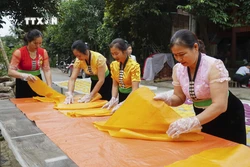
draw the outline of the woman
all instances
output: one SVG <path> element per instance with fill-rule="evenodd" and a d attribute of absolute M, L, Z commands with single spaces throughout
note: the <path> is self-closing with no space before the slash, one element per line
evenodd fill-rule
<path fill-rule="evenodd" d="M 244 107 L 240 100 L 231 93 L 228 89 L 228 82 L 230 79 L 227 71 L 222 61 L 208 56 L 200 52 L 199 51 L 199 46 L 197 38 L 193 33 L 187 30 L 178 30 L 171 39 L 170 44 L 171 50 L 175 58 L 179 63 L 176 64 L 173 69 L 173 78 L 174 92 L 172 96 L 169 96 L 165 93 L 157 95 L 153 98 L 156 100 L 164 100 L 169 106 L 178 106 L 184 103 L 187 98 L 192 100 L 194 109 L 196 116 L 188 118 L 182 118 L 172 123 L 166 133 L 173 138 L 177 137 L 181 134 L 197 130 L 202 128 L 203 132 L 236 142 L 246 144 L 246 133 L 245 126 Z"/>
<path fill-rule="evenodd" d="M 33 29 L 26 34 L 25 38 L 25 42 L 27 42 L 27 45 L 20 48 L 14 51 L 9 67 L 8 71 L 8 75 L 12 77 L 16 78 L 16 98 L 22 98 L 29 97 L 38 96 L 29 86 L 27 82 L 28 81 L 34 81 L 36 80 L 35 76 L 40 77 L 38 78 L 42 79 L 40 71 L 40 69 L 42 69 L 44 73 L 45 78 L 47 85 L 51 87 L 52 83 L 50 67 L 49 61 L 49 57 L 47 52 L 45 49 L 41 48 L 42 40 L 42 34 L 39 30 L 35 29 Z"/>
<path fill-rule="evenodd" d="M 249 84 L 250 76 L 250 63 L 246 64 L 245 66 L 241 66 L 236 72 L 233 77 L 233 80 L 239 83 L 240 83 L 241 87 L 243 88 L 247 88 L 248 84 Z"/>
<path fill-rule="evenodd" d="M 110 65 L 111 72 L 111 76 L 113 80 L 112 91 L 112 97 L 110 101 L 103 106 L 103 108 L 107 108 L 109 109 L 113 107 L 112 112 L 116 111 L 119 108 L 130 93 L 139 88 L 140 78 L 140 65 L 130 57 L 128 55 L 127 49 L 128 45 L 123 39 L 119 38 L 118 38 L 114 40 L 113 40 L 110 45 L 109 45 L 112 56 L 115 60 Z M 119 98 L 118 96 L 119 93 Z M 120 102 L 119 104 L 117 103 Z"/>
<path fill-rule="evenodd" d="M 102 55 L 100 53 L 89 50 L 87 46 L 83 41 L 79 40 L 78 40 L 73 43 L 71 48 L 73 52 L 74 56 L 76 56 L 76 62 L 75 60 L 73 71 L 68 84 L 68 93 L 67 91 L 66 96 L 65 103 L 68 104 L 73 103 L 73 95 L 75 84 L 75 82 L 80 71 L 80 69 L 83 69 L 86 74 L 90 75 L 91 81 L 91 91 L 90 93 L 85 95 L 78 100 L 78 102 L 83 102 L 85 103 L 91 101 L 91 100 L 95 94 L 99 92 L 104 100 L 108 100 L 111 98 L 111 94 L 112 80 L 110 76 L 110 73 L 106 63 L 106 58 Z"/>
<path fill-rule="evenodd" d="M 128 52 L 128 56 L 132 58 L 132 59 L 136 61 L 136 56 L 134 55 L 132 55 L 132 50 L 133 52 L 132 47 L 129 43 L 128 45 L 127 52 Z"/>

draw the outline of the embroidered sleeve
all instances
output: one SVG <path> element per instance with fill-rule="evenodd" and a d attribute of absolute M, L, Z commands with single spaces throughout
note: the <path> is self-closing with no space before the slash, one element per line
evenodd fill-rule
<path fill-rule="evenodd" d="M 221 60 L 216 60 L 214 64 L 212 66 L 209 73 L 209 77 L 210 83 L 219 82 L 229 81 L 230 80 L 228 72 L 223 63 Z"/>
<path fill-rule="evenodd" d="M 81 63 L 79 59 L 77 58 L 76 57 L 74 64 L 74 68 L 81 68 Z"/>
<path fill-rule="evenodd" d="M 101 67 L 106 64 L 106 58 L 103 56 L 99 56 L 97 60 L 97 64 L 98 68 Z"/>
<path fill-rule="evenodd" d="M 140 69 L 140 65 L 137 63 L 132 67 L 131 72 L 131 79 L 133 83 L 134 81 L 136 82 L 140 81 L 139 82 L 141 81 L 140 74 L 141 76 Z"/>
<path fill-rule="evenodd" d="M 177 73 L 178 65 L 177 63 L 173 68 L 173 72 L 172 76 L 173 80 L 172 84 L 175 86 L 180 86 L 180 83 L 177 77 Z"/>
<path fill-rule="evenodd" d="M 18 69 L 18 65 L 19 65 L 21 59 L 21 55 L 20 50 L 17 50 L 13 53 L 11 61 L 9 65 L 9 69 L 16 70 Z"/>
<path fill-rule="evenodd" d="M 49 57 L 47 52 L 48 51 L 44 50 L 44 56 L 42 66 L 42 70 L 45 71 L 49 71 L 50 69 Z"/>

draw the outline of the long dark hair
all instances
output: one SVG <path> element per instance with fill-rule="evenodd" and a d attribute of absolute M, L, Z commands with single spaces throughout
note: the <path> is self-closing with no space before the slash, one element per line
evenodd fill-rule
<path fill-rule="evenodd" d="M 39 37 L 43 37 L 43 34 L 41 33 L 42 32 L 36 29 L 32 29 L 34 30 L 30 30 L 26 35 L 25 34 L 24 41 L 26 44 L 34 40 Z"/>
<path fill-rule="evenodd" d="M 126 51 L 128 47 L 128 45 L 127 41 L 123 40 L 125 39 L 119 38 L 114 39 L 110 44 L 109 47 L 110 48 L 114 47 L 117 48 L 122 51 Z"/>
<path fill-rule="evenodd" d="M 192 48 L 193 48 L 195 43 L 199 44 L 198 41 L 198 39 L 194 33 L 186 29 L 181 29 L 183 30 L 177 30 L 179 31 L 175 32 L 170 41 L 170 47 L 171 49 L 174 45 L 178 45 L 187 47 L 191 49 Z"/>
<path fill-rule="evenodd" d="M 88 47 L 87 43 L 82 41 L 83 40 L 78 40 L 74 41 L 74 42 L 71 47 L 72 51 L 75 49 L 84 54 L 86 54 L 88 49 Z"/>

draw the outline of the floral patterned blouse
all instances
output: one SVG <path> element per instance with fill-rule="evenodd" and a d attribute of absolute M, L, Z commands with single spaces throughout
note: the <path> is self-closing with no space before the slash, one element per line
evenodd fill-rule
<path fill-rule="evenodd" d="M 216 82 L 221 82 L 228 81 L 230 80 L 228 72 L 224 65 L 222 61 L 206 55 L 202 53 L 201 54 L 201 59 L 199 67 L 197 73 L 194 85 L 194 91 L 196 96 L 198 100 L 202 100 L 209 99 L 211 98 L 210 93 L 210 84 L 212 84 Z M 188 68 L 184 66 L 180 63 L 177 63 L 174 67 L 172 76 L 173 80 L 172 84 L 175 86 L 181 86 L 183 92 L 186 96 L 186 98 L 191 99 L 189 92 L 189 79 L 187 69 Z M 212 80 L 209 79 L 212 78 L 216 78 Z"/>

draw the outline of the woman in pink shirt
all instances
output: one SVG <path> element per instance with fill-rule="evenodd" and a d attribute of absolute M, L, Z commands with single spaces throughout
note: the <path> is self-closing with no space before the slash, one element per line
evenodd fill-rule
<path fill-rule="evenodd" d="M 246 144 L 246 136 L 245 121 L 244 108 L 242 102 L 228 90 L 228 82 L 230 79 L 227 71 L 222 61 L 206 55 L 199 51 L 199 43 L 195 34 L 188 30 L 183 29 L 176 32 L 171 39 L 170 43 L 170 47 L 175 59 L 179 62 L 174 66 L 172 75 L 173 79 L 174 91 L 173 95 L 169 96 L 165 93 L 159 94 L 154 97 L 155 100 L 164 100 L 169 106 L 178 106 L 184 103 L 186 99 L 190 99 L 193 101 L 193 105 L 196 116 L 187 118 L 182 118 L 172 123 L 169 127 L 167 134 L 173 138 L 177 138 L 180 134 L 201 129 L 206 133 L 239 143 Z"/>

